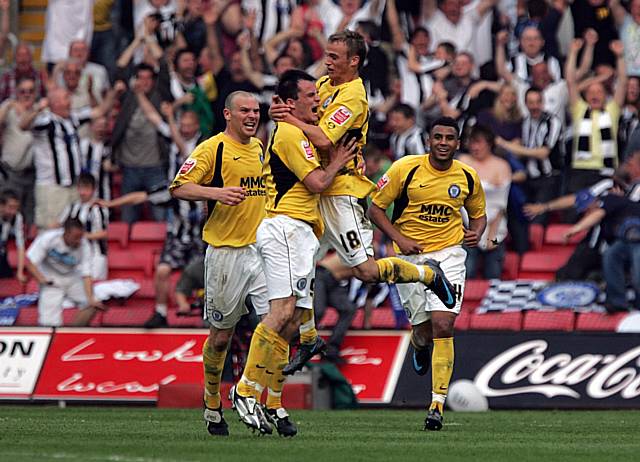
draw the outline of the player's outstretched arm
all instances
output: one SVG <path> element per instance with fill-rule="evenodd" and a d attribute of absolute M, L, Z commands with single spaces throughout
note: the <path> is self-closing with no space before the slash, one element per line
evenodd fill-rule
<path fill-rule="evenodd" d="M 222 202 L 223 204 L 232 206 L 240 204 L 245 198 L 244 189 L 240 187 L 221 187 L 223 188 L 202 186 L 194 183 L 186 183 L 171 189 L 171 193 L 174 198 L 191 201 L 209 201 L 209 200 Z"/>

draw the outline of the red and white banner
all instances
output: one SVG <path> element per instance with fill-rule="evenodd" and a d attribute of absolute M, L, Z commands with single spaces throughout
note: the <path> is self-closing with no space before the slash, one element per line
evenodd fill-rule
<path fill-rule="evenodd" d="M 52 329 L 32 329 L 25 331 L 6 329 L 0 331 L 0 398 L 22 398 L 74 400 L 156 401 L 160 385 L 202 384 L 202 346 L 207 334 L 205 329 L 189 330 L 92 329 L 67 329 L 61 328 L 52 333 Z M 409 343 L 407 332 L 351 332 L 346 337 L 340 352 L 346 363 L 339 368 L 352 385 L 360 403 L 391 403 Z"/>
<path fill-rule="evenodd" d="M 157 330 L 152 332 L 139 330 L 58 329 L 55 334 L 33 398 L 47 399 L 128 400 L 156 400 L 159 386 L 171 384 L 202 383 L 202 345 L 206 337 L 206 330 Z"/>
<path fill-rule="evenodd" d="M 33 391 L 49 346 L 51 329 L 47 328 L 37 328 L 22 330 L 10 328 L 0 328 L 0 399 L 29 399 Z"/>

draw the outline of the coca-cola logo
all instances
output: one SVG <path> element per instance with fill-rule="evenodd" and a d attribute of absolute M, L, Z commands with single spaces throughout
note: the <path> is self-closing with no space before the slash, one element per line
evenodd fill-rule
<path fill-rule="evenodd" d="M 631 349 L 619 354 L 582 354 L 575 357 L 567 353 L 547 355 L 548 343 L 544 340 L 531 340 L 512 347 L 496 356 L 480 369 L 473 381 L 487 398 L 510 396 L 527 393 L 541 394 L 549 398 L 561 396 L 579 399 L 583 396 L 575 389 L 584 386 L 586 397 L 593 399 L 604 399 L 617 394 L 624 399 L 632 399 L 640 396 L 640 346 Z"/>

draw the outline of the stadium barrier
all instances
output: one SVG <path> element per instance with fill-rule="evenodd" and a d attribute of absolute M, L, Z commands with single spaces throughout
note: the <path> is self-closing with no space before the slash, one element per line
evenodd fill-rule
<path fill-rule="evenodd" d="M 95 329 L 0 328 L 0 400 L 121 402 L 152 403 L 169 406 L 199 406 L 202 387 L 201 348 L 207 333 L 204 329 L 187 330 Z M 524 332 L 515 333 L 464 332 L 455 336 L 456 358 L 452 382 L 461 379 L 471 379 L 488 399 L 490 408 L 536 409 L 541 408 L 640 408 L 640 334 Z M 430 376 L 418 377 L 413 371 L 408 331 L 354 331 L 347 335 L 341 353 L 346 363 L 339 368 L 351 384 L 361 405 L 404 407 L 423 407 L 430 395 Z M 296 407 L 310 407 L 313 398 L 309 393 L 319 391 L 308 382 L 299 381 L 289 389 Z"/>

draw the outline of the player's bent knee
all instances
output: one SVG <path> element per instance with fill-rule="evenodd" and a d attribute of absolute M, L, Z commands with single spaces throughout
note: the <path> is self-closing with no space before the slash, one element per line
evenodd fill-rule
<path fill-rule="evenodd" d="M 218 352 L 222 352 L 227 350 L 232 335 L 232 331 L 228 330 L 217 330 L 211 332 L 209 338 L 209 344 L 212 349 Z"/>
<path fill-rule="evenodd" d="M 433 333 L 434 338 L 445 338 L 452 337 L 454 333 L 454 327 L 455 317 L 445 317 L 447 318 L 432 319 Z"/>

